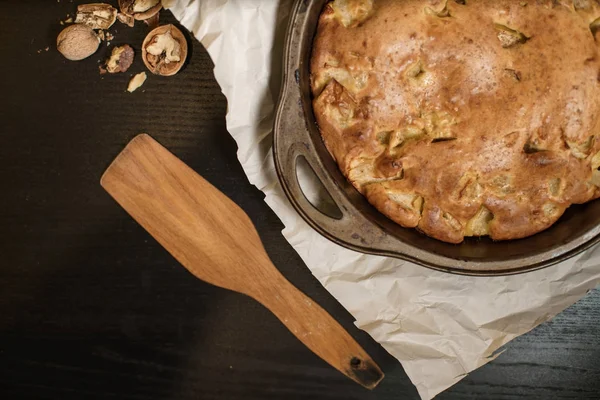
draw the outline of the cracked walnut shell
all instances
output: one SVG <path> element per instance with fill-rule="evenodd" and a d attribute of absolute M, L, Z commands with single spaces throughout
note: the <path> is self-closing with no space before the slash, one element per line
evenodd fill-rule
<path fill-rule="evenodd" d="M 132 16 L 136 20 L 145 20 L 152 17 L 156 14 L 162 9 L 162 5 L 161 0 L 119 0 L 119 7 L 122 13 Z"/>
<path fill-rule="evenodd" d="M 171 76 L 177 73 L 181 69 L 185 62 L 187 55 L 187 41 L 181 31 L 172 25 L 165 25 L 154 29 L 146 37 L 142 46 L 142 58 L 147 68 L 154 74 L 165 76 Z"/>
<path fill-rule="evenodd" d="M 101 3 L 94 3 L 90 4 L 78 5 L 75 23 L 78 24 L 83 24 L 88 26 L 93 29 L 108 29 L 113 25 L 117 17 L 117 10 L 109 4 Z"/>

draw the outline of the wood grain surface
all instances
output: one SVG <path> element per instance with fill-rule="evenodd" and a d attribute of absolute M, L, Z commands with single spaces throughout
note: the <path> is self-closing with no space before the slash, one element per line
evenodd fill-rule
<path fill-rule="evenodd" d="M 416 391 L 397 362 L 363 332 L 354 328 L 351 316 L 323 289 L 281 235 L 282 224 L 263 201 L 263 194 L 248 183 L 236 158 L 236 145 L 225 130 L 226 101 L 212 75 L 212 63 L 203 48 L 190 38 L 190 62 L 178 75 L 168 78 L 150 76 L 140 91 L 130 94 L 125 91 L 130 75 L 100 77 L 97 62 L 108 54 L 105 46 L 89 60 L 68 63 L 55 50 L 55 38 L 62 27 L 58 23 L 82 1 L 52 0 L 4 0 L 0 2 L 0 90 L 2 94 L 0 112 L 0 188 L 0 399 L 278 399 L 378 400 L 419 399 Z M 188 273 L 105 193 L 98 183 L 103 172 L 127 142 L 141 131 L 149 133 L 243 208 L 255 224 L 268 253 L 283 275 L 332 314 L 373 357 L 386 373 L 386 379 L 372 392 L 362 389 L 310 352 L 267 310 L 247 297 L 202 283 Z M 505 353 L 443 394 L 439 399 L 600 399 L 600 293 L 595 291 L 552 321 L 507 345 Z M 112 29 L 116 37 L 112 44 L 130 43 L 137 50 L 148 29 L 141 23 L 131 30 L 118 22 Z M 138 56 L 130 73 L 145 70 Z M 161 22 L 175 22 L 168 13 L 162 13 Z"/>

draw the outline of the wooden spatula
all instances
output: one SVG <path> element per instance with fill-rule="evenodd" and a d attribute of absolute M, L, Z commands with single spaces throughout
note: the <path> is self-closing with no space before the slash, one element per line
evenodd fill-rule
<path fill-rule="evenodd" d="M 149 136 L 142 134 L 132 140 L 110 166 L 101 179 L 101 184 L 118 203 L 187 269 L 198 278 L 215 285 L 245 294 L 257 300 L 274 313 L 301 342 L 328 363 L 364 387 L 372 389 L 382 380 L 383 373 L 370 357 L 330 315 L 286 280 L 271 262 L 249 217 L 232 201 Z"/>

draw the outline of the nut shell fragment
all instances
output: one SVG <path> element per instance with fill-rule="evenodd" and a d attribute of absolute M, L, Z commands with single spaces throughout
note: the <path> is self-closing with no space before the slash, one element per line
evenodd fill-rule
<path fill-rule="evenodd" d="M 117 17 L 117 10 L 109 4 L 101 3 L 93 3 L 91 4 L 85 4 L 77 6 L 77 12 L 75 22 L 77 24 L 83 24 L 88 26 L 93 29 L 108 29 L 113 25 Z"/>
<path fill-rule="evenodd" d="M 122 23 L 130 27 L 133 27 L 135 22 L 135 19 L 131 15 L 120 13 L 117 14 L 117 19 Z"/>
<path fill-rule="evenodd" d="M 70 60 L 76 61 L 84 59 L 90 56 L 96 52 L 100 43 L 100 39 L 94 31 L 88 26 L 81 24 L 75 24 L 68 27 L 61 31 L 57 38 L 57 49 L 64 57 Z"/>
<path fill-rule="evenodd" d="M 177 73 L 181 69 L 185 62 L 187 55 L 187 43 L 185 38 L 181 31 L 172 25 L 165 25 L 152 30 L 145 39 L 142 46 L 142 57 L 145 65 L 154 74 L 165 76 L 171 76 Z"/>
<path fill-rule="evenodd" d="M 119 6 L 122 13 L 132 16 L 136 20 L 145 20 L 153 16 L 159 12 L 162 8 L 161 0 L 119 0 Z"/>

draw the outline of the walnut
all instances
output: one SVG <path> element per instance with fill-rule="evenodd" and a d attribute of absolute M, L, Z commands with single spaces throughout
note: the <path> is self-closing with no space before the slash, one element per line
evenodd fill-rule
<path fill-rule="evenodd" d="M 88 26 L 81 24 L 75 24 L 68 27 L 61 31 L 57 38 L 57 48 L 62 55 L 67 59 L 75 61 L 84 59 L 90 56 L 96 52 L 100 43 L 100 39 L 94 31 Z"/>
<path fill-rule="evenodd" d="M 147 78 L 147 76 L 145 72 L 141 72 L 134 76 L 130 81 L 128 85 L 127 91 L 131 93 L 133 92 L 143 85 Z"/>
<path fill-rule="evenodd" d="M 84 24 L 93 29 L 108 29 L 116 22 L 117 10 L 109 4 L 101 3 L 94 3 L 90 4 L 78 5 L 75 23 L 78 24 Z"/>
<path fill-rule="evenodd" d="M 124 44 L 126 45 L 114 47 L 111 54 L 110 58 L 106 62 L 106 71 L 109 73 L 113 73 L 126 72 L 132 64 L 134 57 L 134 52 L 130 45 Z"/>
<path fill-rule="evenodd" d="M 185 38 L 181 31 L 172 25 L 165 25 L 152 30 L 146 37 L 142 46 L 142 58 L 147 68 L 154 74 L 165 76 L 171 76 L 177 73 L 181 69 L 185 62 L 187 55 L 187 43 Z"/>
<path fill-rule="evenodd" d="M 153 16 L 161 10 L 162 6 L 161 0 L 119 0 L 119 6 L 122 13 L 132 16 L 137 20 L 144 20 L 149 18 Z"/>

